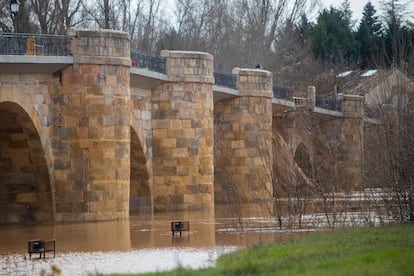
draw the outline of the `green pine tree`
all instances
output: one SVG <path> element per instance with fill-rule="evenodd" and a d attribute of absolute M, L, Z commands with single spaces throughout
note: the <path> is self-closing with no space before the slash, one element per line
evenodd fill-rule
<path fill-rule="evenodd" d="M 376 14 L 376 10 L 372 3 L 368 2 L 365 6 L 363 10 L 363 16 L 360 22 L 356 36 L 359 44 L 360 66 L 362 69 L 376 67 L 378 64 L 378 57 L 380 53 L 380 49 L 382 32 L 382 27 Z"/>
<path fill-rule="evenodd" d="M 347 66 L 351 66 L 357 60 L 358 49 L 353 31 L 352 31 L 350 19 L 350 14 L 346 11 L 339 10 L 331 6 L 329 10 L 325 9 L 320 13 L 317 19 L 317 22 L 313 28 L 312 37 L 312 50 L 315 57 L 320 59 L 323 61 L 330 61 L 334 63 L 341 63 Z"/>

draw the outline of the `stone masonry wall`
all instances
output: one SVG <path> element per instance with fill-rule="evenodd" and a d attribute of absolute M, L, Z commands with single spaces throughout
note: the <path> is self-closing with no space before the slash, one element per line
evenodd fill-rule
<path fill-rule="evenodd" d="M 54 209 L 53 191 L 54 189 L 53 180 L 48 174 L 52 170 L 53 158 L 50 143 L 51 130 L 49 126 L 50 100 L 49 92 L 57 87 L 58 81 L 55 77 L 44 74 L 27 74 L 23 75 L 11 74 L 0 75 L 0 201 L 0 223 L 19 223 L 53 221 Z"/>
<path fill-rule="evenodd" d="M 70 33 L 72 37 L 72 50 L 74 61 L 74 65 L 63 70 L 61 77 L 62 88 L 52 95 L 52 123 L 54 131 L 53 151 L 55 158 L 56 202 L 56 221 L 91 221 L 127 218 L 129 214 L 130 156 L 130 124 L 129 79 L 130 55 L 128 34 L 109 30 L 74 30 Z"/>
<path fill-rule="evenodd" d="M 205 53 L 195 52 L 164 51 L 160 54 L 167 58 L 167 73 L 169 81 L 152 91 L 153 170 L 153 185 L 154 211 L 212 209 L 214 202 L 213 192 L 214 174 L 213 151 L 213 60 L 211 55 Z"/>
<path fill-rule="evenodd" d="M 292 156 L 297 156 L 297 150 L 300 146 L 304 149 L 308 160 L 296 160 L 299 166 L 312 182 L 315 178 L 319 182 L 315 184 L 323 186 L 325 191 L 348 192 L 352 190 L 356 190 L 362 188 L 363 128 L 363 101 L 361 96 L 344 95 L 344 99 L 342 109 L 344 113 L 343 117 L 330 116 L 325 114 L 303 111 L 305 110 L 287 112 L 279 114 L 273 118 L 273 126 L 275 134 L 281 135 L 287 144 Z M 310 164 L 311 170 L 302 165 L 307 163 Z M 281 183 L 282 186 L 289 187 L 290 183 Z"/>
<path fill-rule="evenodd" d="M 340 141 L 341 145 L 341 149 L 338 160 L 339 166 L 338 175 L 336 181 L 346 190 L 344 191 L 358 190 L 362 189 L 363 183 L 362 171 L 363 163 L 363 158 L 364 138 L 363 134 L 364 126 L 364 99 L 362 96 L 352 95 L 344 95 L 342 105 L 342 109 L 344 118 L 340 120 L 336 120 L 330 127 L 335 127 L 336 124 L 340 124 L 341 130 Z"/>
<path fill-rule="evenodd" d="M 271 143 L 272 139 L 272 75 L 268 71 L 236 68 L 233 72 L 237 77 L 237 82 L 241 97 L 233 98 L 217 103 L 214 110 L 215 116 L 215 139 L 216 143 L 215 154 L 215 199 L 217 204 L 262 203 L 266 204 L 272 201 L 273 193 L 271 171 L 273 156 Z"/>

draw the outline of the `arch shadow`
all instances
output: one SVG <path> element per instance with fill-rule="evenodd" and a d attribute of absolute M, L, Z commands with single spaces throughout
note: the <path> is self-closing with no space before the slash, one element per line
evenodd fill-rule
<path fill-rule="evenodd" d="M 150 182 L 150 174 L 148 173 L 146 157 L 142 146 L 138 136 L 135 130 L 131 126 L 131 138 L 130 173 L 130 198 L 129 205 L 130 213 L 133 214 L 145 215 L 152 214 L 153 208 L 153 199 L 151 187 Z"/>
<path fill-rule="evenodd" d="M 307 177 L 310 179 L 314 178 L 313 177 L 312 168 L 312 164 L 308 149 L 306 147 L 303 143 L 300 143 L 297 147 L 294 154 L 294 160 L 299 167 L 305 175 Z"/>
<path fill-rule="evenodd" d="M 43 145 L 37 129 L 32 119 L 24 108 L 16 103 L 8 101 L 0 102 L 0 224 L 25 223 L 29 223 L 47 221 L 52 221 L 54 217 L 54 213 L 53 198 L 47 160 Z"/>

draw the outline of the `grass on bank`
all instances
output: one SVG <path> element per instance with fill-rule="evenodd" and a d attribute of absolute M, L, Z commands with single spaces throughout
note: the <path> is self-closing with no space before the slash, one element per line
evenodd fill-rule
<path fill-rule="evenodd" d="M 283 242 L 269 246 L 251 248 L 235 252 L 222 256 L 218 259 L 216 267 L 198 270 L 180 268 L 166 272 L 148 273 L 142 275 L 414 275 L 414 224 L 374 228 L 366 228 L 344 229 L 312 235 L 303 238 Z"/>

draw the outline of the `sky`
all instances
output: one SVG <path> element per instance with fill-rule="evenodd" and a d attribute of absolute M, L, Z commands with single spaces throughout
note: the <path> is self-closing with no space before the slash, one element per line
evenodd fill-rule
<path fill-rule="evenodd" d="M 362 16 L 363 7 L 367 4 L 368 0 L 367 1 L 363 0 L 350 0 L 350 6 L 353 13 L 353 15 L 354 19 L 358 19 L 359 20 Z M 340 7 L 342 0 L 321 0 L 322 3 L 324 7 L 329 8 L 331 5 L 337 8 Z M 374 6 L 376 9 L 378 14 L 381 5 L 379 0 L 371 0 L 371 2 Z"/>
<path fill-rule="evenodd" d="M 352 11 L 353 19 L 358 23 L 362 16 L 362 12 L 364 7 L 368 2 L 370 0 L 350 0 L 350 7 Z M 339 8 L 342 1 L 344 0 L 320 0 L 322 8 L 328 8 L 332 6 Z M 414 0 L 398 0 L 401 4 L 404 3 L 408 7 L 407 12 L 410 12 L 412 16 L 410 21 L 414 22 Z M 371 2 L 375 8 L 379 17 L 381 17 L 382 13 L 382 3 L 390 0 L 371 0 Z M 175 6 L 175 0 L 166 0 L 167 6 Z M 170 11 L 172 14 L 173 12 L 171 9 Z"/>
<path fill-rule="evenodd" d="M 362 16 L 362 12 L 364 7 L 368 2 L 368 0 L 350 0 L 350 7 L 353 13 L 353 19 L 356 20 L 360 20 Z M 323 6 L 327 8 L 329 8 L 331 5 L 338 8 L 343 0 L 321 0 Z M 382 4 L 383 0 L 371 0 L 371 2 L 375 8 L 377 12 L 377 16 L 382 14 L 381 8 L 382 10 Z M 414 15 L 414 0 L 401 0 L 400 3 L 405 3 L 405 4 Z"/>

